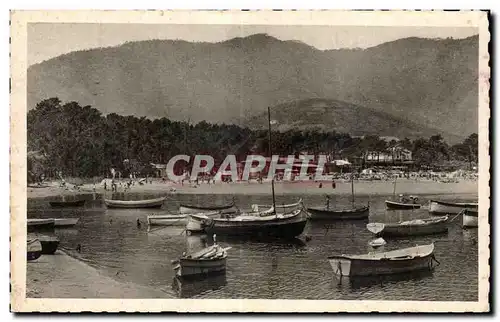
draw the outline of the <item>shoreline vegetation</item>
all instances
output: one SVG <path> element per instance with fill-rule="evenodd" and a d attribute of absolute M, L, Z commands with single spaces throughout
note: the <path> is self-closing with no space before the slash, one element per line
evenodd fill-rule
<path fill-rule="evenodd" d="M 157 180 L 140 185 L 137 183 L 126 189 L 125 180 L 118 182 L 117 192 L 126 194 L 156 194 L 160 195 L 191 194 L 262 195 L 270 194 L 271 188 L 271 183 L 265 181 L 261 183 L 256 182 L 214 183 L 201 183 L 197 185 L 185 183 L 164 182 Z M 448 183 L 431 180 L 398 179 L 397 184 L 397 194 L 427 195 L 440 194 L 478 194 L 478 182 L 474 180 L 464 180 Z M 336 187 L 332 188 L 332 181 L 316 182 L 312 181 L 294 182 L 275 182 L 275 195 L 320 195 L 324 194 L 335 195 L 351 195 L 351 185 L 349 181 L 340 180 L 335 182 Z M 58 182 L 53 182 L 46 187 L 40 188 L 27 187 L 27 199 L 50 198 L 56 198 L 64 196 L 71 196 L 82 194 L 111 195 L 111 189 L 105 190 L 101 184 L 96 184 L 94 189 L 94 184 L 83 184 L 77 188 L 79 189 L 60 187 Z M 380 196 L 392 196 L 394 189 L 394 181 L 357 181 L 355 183 L 356 195 L 361 196 L 375 195 Z"/>

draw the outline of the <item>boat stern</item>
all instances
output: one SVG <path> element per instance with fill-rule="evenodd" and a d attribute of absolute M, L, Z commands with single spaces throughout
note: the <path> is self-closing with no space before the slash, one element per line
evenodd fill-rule
<path fill-rule="evenodd" d="M 348 276 L 350 275 L 351 265 L 351 260 L 340 257 L 330 257 L 328 260 L 332 268 L 335 275 L 340 277 L 344 276 Z"/>

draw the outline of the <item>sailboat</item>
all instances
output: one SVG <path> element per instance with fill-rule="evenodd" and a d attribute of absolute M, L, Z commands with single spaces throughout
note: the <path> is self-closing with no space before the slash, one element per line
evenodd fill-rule
<path fill-rule="evenodd" d="M 312 207 L 306 208 L 310 215 L 310 220 L 363 220 L 369 218 L 369 205 L 365 206 L 359 206 L 359 207 L 355 205 L 354 182 L 354 174 L 351 177 L 351 187 L 352 197 L 351 202 L 352 204 L 350 208 L 340 209 L 334 209 L 330 208 L 330 199 L 327 195 L 327 202 L 325 207 Z"/>
<path fill-rule="evenodd" d="M 196 215 L 191 213 L 190 217 L 200 222 L 203 229 L 207 234 L 215 234 L 225 236 L 272 238 L 293 238 L 302 234 L 308 219 L 300 200 L 300 207 L 291 211 L 276 212 L 276 207 L 274 183 L 274 177 L 271 181 L 272 193 L 272 208 L 261 212 L 243 213 L 234 216 L 230 216 L 223 218 L 211 218 L 202 214 Z M 269 153 L 272 157 L 271 130 L 270 110 L 268 106 L 269 143 Z"/>
<path fill-rule="evenodd" d="M 394 183 L 393 196 L 393 200 L 385 200 L 387 210 L 398 210 L 413 209 L 417 209 L 421 208 L 421 204 L 417 203 L 418 198 L 417 198 L 413 196 L 409 196 L 409 198 L 407 198 L 402 195 L 399 196 L 401 200 L 397 201 L 396 200 L 395 196 L 396 192 L 396 183 L 397 177 L 395 177 Z"/>

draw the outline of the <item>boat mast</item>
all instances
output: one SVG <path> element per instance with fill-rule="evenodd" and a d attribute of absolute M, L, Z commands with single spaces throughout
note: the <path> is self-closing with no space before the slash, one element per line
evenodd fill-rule
<path fill-rule="evenodd" d="M 352 198 L 352 205 L 354 209 L 355 198 L 354 195 L 354 172 L 352 172 L 351 177 L 351 182 Z"/>
<path fill-rule="evenodd" d="M 396 184 L 397 176 L 395 176 L 393 191 L 393 198 L 397 197 L 396 196 Z"/>
<path fill-rule="evenodd" d="M 270 107 L 268 107 L 268 126 L 269 144 L 268 142 L 269 148 L 269 154 L 272 162 L 272 149 L 271 130 L 271 124 L 270 111 Z M 271 181 L 272 191 L 273 211 L 274 212 L 276 212 L 275 203 L 275 199 L 274 180 L 274 176 L 273 176 Z M 268 172 L 270 169 L 269 167 L 269 169 Z"/>

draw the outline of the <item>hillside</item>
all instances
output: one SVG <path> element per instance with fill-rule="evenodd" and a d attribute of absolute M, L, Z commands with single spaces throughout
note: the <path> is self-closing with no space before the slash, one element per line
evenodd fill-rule
<path fill-rule="evenodd" d="M 294 128 L 303 130 L 312 128 L 319 129 L 323 131 L 330 131 L 334 130 L 340 133 L 349 133 L 353 136 L 371 135 L 390 136 L 400 138 L 406 138 L 428 137 L 439 133 L 439 131 L 422 126 L 406 120 L 395 117 L 386 113 L 377 111 L 364 107 L 340 101 L 328 99 L 308 99 L 306 100 L 295 101 L 274 106 L 271 111 L 271 119 L 278 122 L 272 128 L 282 131 Z M 268 117 L 267 111 L 252 117 L 247 122 L 247 126 L 254 128 L 265 129 L 268 125 Z M 459 140 L 455 136 L 453 140 Z"/>
<path fill-rule="evenodd" d="M 240 124 L 266 110 L 267 106 L 272 106 L 292 101 L 316 98 L 333 99 L 366 107 L 363 111 L 378 111 L 438 130 L 445 138 L 464 137 L 477 130 L 477 92 L 478 38 L 435 40 L 412 38 L 403 39 L 362 50 L 335 50 L 321 51 L 300 42 L 279 40 L 263 33 L 243 38 L 236 38 L 220 43 L 193 43 L 184 41 L 162 40 L 131 42 L 120 46 L 69 53 L 30 67 L 28 71 L 28 107 L 33 108 L 41 99 L 56 96 L 63 101 L 76 101 L 82 104 L 94 106 L 104 113 L 168 118 L 182 120 L 235 123 Z M 360 113 L 357 119 L 370 124 L 369 114 Z M 350 127 L 345 123 L 338 126 Z"/>

